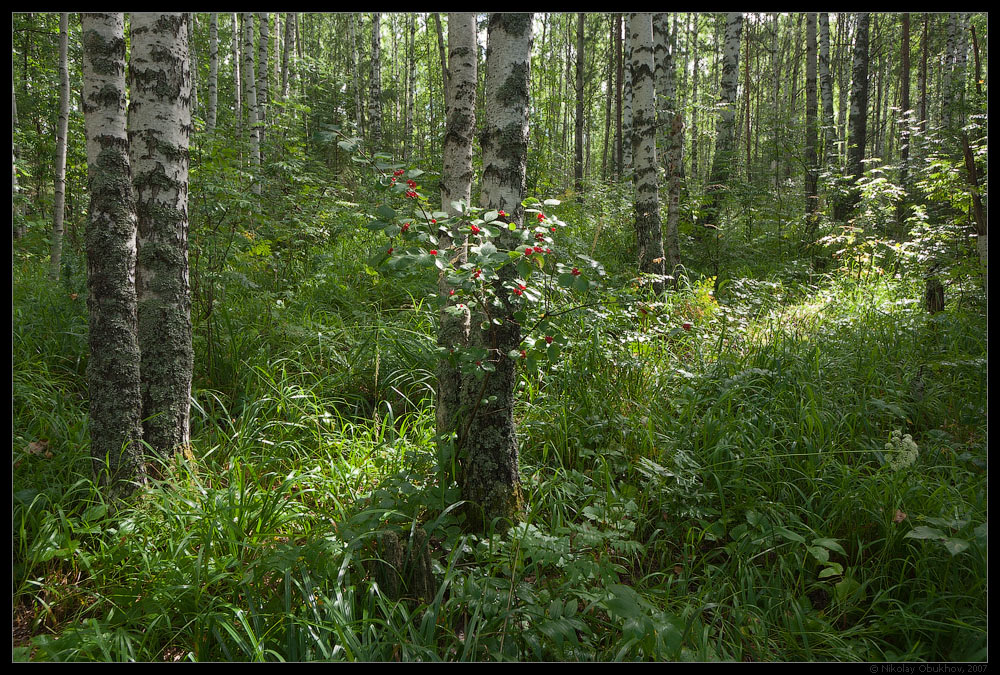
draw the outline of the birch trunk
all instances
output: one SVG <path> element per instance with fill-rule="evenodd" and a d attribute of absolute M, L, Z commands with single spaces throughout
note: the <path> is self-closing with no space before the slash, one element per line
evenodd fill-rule
<path fill-rule="evenodd" d="M 833 92 L 833 85 L 830 67 L 830 48 L 829 13 L 822 12 L 818 14 L 819 32 L 819 51 L 818 70 L 820 85 L 820 95 L 822 108 L 823 128 L 823 144 L 824 150 L 822 154 L 824 164 L 834 163 L 835 159 L 837 136 L 834 115 Z"/>
<path fill-rule="evenodd" d="M 743 18 L 741 13 L 728 13 L 726 22 L 719 105 L 720 111 L 716 137 L 716 146 L 709 181 L 706 189 L 709 199 L 705 223 L 718 227 L 718 221 L 722 191 L 726 189 L 731 173 L 730 169 L 734 152 L 733 144 L 735 121 L 735 108 L 739 69 L 740 38 Z"/>
<path fill-rule="evenodd" d="M 635 224 L 638 244 L 639 262 L 639 271 L 644 274 L 658 275 L 652 285 L 657 294 L 663 290 L 664 254 L 659 208 L 656 142 L 656 118 L 654 70 L 652 13 L 632 13 L 629 18 L 629 39 L 631 59 L 630 67 L 634 100 L 633 132 L 631 138 L 636 217 Z"/>
<path fill-rule="evenodd" d="M 867 114 L 869 98 L 869 85 L 868 81 L 869 65 L 869 52 L 868 48 L 870 17 L 870 13 L 861 13 L 858 18 L 858 22 L 853 61 L 850 111 L 849 172 L 856 182 L 863 174 L 864 169 L 863 162 L 867 137 Z"/>
<path fill-rule="evenodd" d="M 577 20 L 576 86 L 575 133 L 574 139 L 575 146 L 574 180 L 576 192 L 581 192 L 583 187 L 584 167 L 583 156 L 584 118 L 584 78 L 585 56 L 585 37 L 584 33 L 585 17 L 584 13 L 578 13 Z"/>
<path fill-rule="evenodd" d="M 131 19 L 129 138 L 138 223 L 138 260 L 136 280 L 141 361 L 144 439 L 158 456 L 167 457 L 185 447 L 190 442 L 189 419 L 193 356 L 188 269 L 188 149 L 192 124 L 191 101 L 192 80 L 186 26 L 191 16 L 186 13 L 133 13 Z"/>
<path fill-rule="evenodd" d="M 806 37 L 807 47 L 806 70 L 806 138 L 805 159 L 806 169 L 805 192 L 806 203 L 805 208 L 806 214 L 811 215 L 817 210 L 818 192 L 817 188 L 819 168 L 817 152 L 818 135 L 817 122 L 817 61 L 818 57 L 817 40 L 817 14 L 808 12 L 806 19 Z"/>
<path fill-rule="evenodd" d="M 90 353 L 87 370 L 91 451 L 95 471 L 114 494 L 129 494 L 137 484 L 146 482 L 141 449 L 142 428 L 141 421 L 140 355 L 137 333 L 135 281 L 136 261 L 136 214 L 130 176 L 129 145 L 126 129 L 126 101 L 124 15 L 120 13 L 81 14 L 83 54 L 83 108 L 85 120 L 90 204 L 86 233 L 89 336 Z"/>
<path fill-rule="evenodd" d="M 360 67 L 358 54 L 357 41 L 357 31 L 355 27 L 355 14 L 348 14 L 349 35 L 351 46 L 351 73 L 355 104 L 355 121 L 357 133 L 364 138 L 364 126 L 363 109 L 361 99 Z"/>
<path fill-rule="evenodd" d="M 625 26 L 626 34 L 624 44 L 624 65 L 623 100 L 623 119 L 622 123 L 623 133 L 623 175 L 627 175 L 633 170 L 633 149 L 632 144 L 634 111 L 633 106 L 633 86 L 631 65 L 632 61 L 632 46 L 628 36 L 629 28 L 627 22 Z"/>
<path fill-rule="evenodd" d="M 449 114 L 443 150 L 443 168 L 441 180 L 442 209 L 452 217 L 461 212 L 453 206 L 453 202 L 463 202 L 466 208 L 471 204 L 472 163 L 478 56 L 475 13 L 450 13 L 448 20 L 448 42 L 450 71 Z M 447 359 L 441 359 L 437 371 L 438 382 L 436 412 L 438 434 L 442 439 L 452 438 L 459 432 L 459 409 L 462 403 L 463 378 L 459 368 Z M 446 272 L 441 272 L 438 282 L 439 291 L 450 306 L 450 312 L 443 307 L 439 315 L 438 346 L 454 351 L 467 347 L 469 338 L 470 316 L 468 309 L 456 301 L 447 301 L 453 288 L 448 282 Z M 459 266 L 467 260 L 467 233 L 441 230 L 438 237 L 440 247 L 448 252 L 454 265 Z M 464 310 L 455 315 L 456 308 Z"/>
<path fill-rule="evenodd" d="M 257 111 L 259 148 L 261 164 L 264 160 L 264 146 L 266 138 L 267 110 L 269 99 L 268 73 L 269 43 L 269 13 L 260 11 L 257 15 L 259 30 L 257 58 L 256 101 Z"/>
<path fill-rule="evenodd" d="M 240 34 L 238 16 L 236 13 L 232 13 L 232 48 L 231 46 L 233 65 L 235 106 L 234 106 L 238 135 L 242 138 L 242 94 L 240 48 Z"/>
<path fill-rule="evenodd" d="M 285 15 L 284 28 L 284 39 L 282 52 L 281 69 L 281 99 L 287 99 L 289 92 L 289 78 L 290 56 L 292 52 L 292 46 L 294 42 L 294 35 L 295 13 L 289 13 Z"/>
<path fill-rule="evenodd" d="M 407 87 L 404 138 L 404 163 L 408 163 L 412 152 L 413 118 L 416 80 L 415 73 L 415 15 L 411 13 L 408 18 L 407 65 Z"/>
<path fill-rule="evenodd" d="M 56 154 L 54 188 L 54 207 L 49 276 L 54 280 L 59 277 L 64 229 L 67 139 L 68 133 L 69 97 L 70 91 L 68 64 L 68 13 L 60 13 L 59 51 L 59 73 L 60 77 L 59 114 L 56 138 Z"/>
<path fill-rule="evenodd" d="M 681 134 L 683 119 L 677 104 L 673 54 L 675 49 L 668 25 L 668 15 L 664 13 L 654 14 L 653 25 L 655 48 L 655 75 L 658 104 L 658 118 L 657 125 L 660 132 L 660 143 L 668 188 L 668 203 L 664 242 L 670 274 L 674 274 L 680 261 L 677 225 L 679 210 L 681 148 Z"/>
<path fill-rule="evenodd" d="M 217 122 L 218 90 L 218 48 L 219 44 L 218 35 L 218 14 L 214 12 L 210 14 L 210 42 L 209 65 L 209 81 L 208 85 L 209 93 L 209 106 L 207 116 L 207 130 L 210 132 L 214 130 Z"/>
<path fill-rule="evenodd" d="M 380 13 L 373 13 L 370 71 L 369 125 L 371 147 L 373 152 L 378 152 L 382 143 L 382 132 L 381 69 L 381 44 L 380 40 L 381 32 Z"/>
<path fill-rule="evenodd" d="M 460 443 L 464 453 L 462 495 L 471 505 L 469 512 L 472 527 L 483 530 L 496 521 L 502 531 L 521 518 L 524 500 L 519 473 L 518 446 L 513 414 L 514 395 L 517 378 L 516 364 L 509 354 L 521 344 L 521 326 L 512 318 L 523 302 L 510 296 L 509 287 L 514 282 L 516 271 L 512 264 L 499 269 L 499 277 L 494 284 L 497 302 L 487 308 L 489 317 L 479 313 L 473 318 L 470 345 L 488 350 L 487 358 L 493 369 L 463 391 L 463 400 L 471 415 Z M 486 64 L 486 122 L 483 138 L 483 176 L 480 194 L 482 207 L 505 210 L 511 222 L 523 223 L 527 154 L 532 14 L 495 14 L 489 16 Z M 497 242 L 500 249 L 514 249 L 519 240 L 511 231 L 503 230 Z"/>
<path fill-rule="evenodd" d="M 261 195 L 261 183 L 260 168 L 261 164 L 260 147 L 260 120 L 257 109 L 256 82 L 253 51 L 253 14 L 245 11 L 242 15 L 243 45 L 242 51 L 243 63 L 243 77 L 245 97 L 248 119 L 251 126 L 251 162 L 253 169 L 253 192 L 257 195 Z"/>

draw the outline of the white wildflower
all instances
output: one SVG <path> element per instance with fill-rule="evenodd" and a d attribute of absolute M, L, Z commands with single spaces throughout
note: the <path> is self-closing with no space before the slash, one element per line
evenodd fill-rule
<path fill-rule="evenodd" d="M 889 466 L 894 472 L 910 466 L 915 463 L 918 456 L 918 446 L 912 438 L 910 434 L 902 435 L 902 430 L 898 429 L 892 432 L 889 442 L 885 444 L 886 458 Z"/>

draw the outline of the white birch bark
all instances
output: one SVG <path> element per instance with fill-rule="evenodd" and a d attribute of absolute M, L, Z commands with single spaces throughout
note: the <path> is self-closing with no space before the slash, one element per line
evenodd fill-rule
<path fill-rule="evenodd" d="M 121 13 L 81 14 L 83 90 L 81 99 L 85 119 L 90 205 L 86 230 L 89 358 L 87 371 L 91 451 L 94 467 L 114 493 L 129 493 L 134 484 L 146 481 L 140 442 L 142 437 L 140 375 L 140 355 L 137 333 L 135 280 L 137 243 L 135 206 L 130 177 L 129 144 L 126 129 L 126 98 L 124 17 Z"/>
<path fill-rule="evenodd" d="M 806 37 L 807 47 L 806 70 L 806 136 L 805 159 L 806 174 L 805 187 L 805 210 L 807 214 L 813 214 L 817 209 L 818 192 L 817 190 L 819 169 L 817 151 L 818 138 L 817 117 L 817 76 L 818 62 L 817 27 L 817 13 L 806 13 Z"/>
<path fill-rule="evenodd" d="M 143 401 L 144 439 L 161 458 L 180 450 L 190 442 L 189 419 L 193 355 L 188 268 L 188 150 L 192 124 L 191 98 L 192 76 L 186 25 L 191 20 L 188 13 L 132 13 L 131 18 L 130 97 L 128 127 L 138 222 L 138 262 L 136 279 Z"/>
<path fill-rule="evenodd" d="M 662 161 L 665 171 L 668 188 L 667 217 L 663 235 L 669 273 L 673 274 L 680 262 L 679 243 L 677 228 L 679 213 L 679 201 L 683 119 L 677 102 L 673 43 L 668 24 L 668 14 L 658 13 L 653 16 L 655 75 L 657 95 L 657 124 L 659 132 L 658 157 L 662 148 Z"/>
<path fill-rule="evenodd" d="M 355 121 L 357 133 L 363 137 L 365 128 L 361 98 L 361 86 L 359 72 L 359 63 L 357 41 L 357 32 L 355 28 L 355 14 L 348 14 L 349 38 L 351 45 L 351 75 L 354 92 L 355 108 Z"/>
<path fill-rule="evenodd" d="M 487 357 L 494 370 L 463 391 L 463 399 L 470 416 L 460 440 L 463 456 L 462 493 L 470 504 L 469 515 L 472 523 L 482 529 L 497 518 L 502 530 L 521 518 L 524 500 L 519 473 L 518 444 L 513 414 L 514 395 L 517 378 L 516 364 L 508 354 L 521 344 L 521 326 L 512 318 L 519 306 L 509 293 L 517 272 L 512 264 L 499 269 L 499 278 L 494 285 L 497 301 L 489 307 L 490 318 L 478 313 L 473 317 L 470 344 L 487 350 Z M 532 14 L 490 14 L 486 62 L 486 121 L 483 139 L 483 176 L 480 194 L 482 207 L 505 210 L 509 222 L 523 223 L 528 137 L 528 120 L 530 88 L 530 57 L 532 45 Z M 497 242 L 500 249 L 514 249 L 519 240 L 505 228 Z"/>
<path fill-rule="evenodd" d="M 741 33 L 743 17 L 741 13 L 728 13 L 726 19 L 721 80 L 720 85 L 719 117 L 716 134 L 716 145 L 708 185 L 706 189 L 710 200 L 706 215 L 706 223 L 717 226 L 722 191 L 726 189 L 731 173 L 731 165 L 734 147 L 735 110 L 738 80 Z"/>
<path fill-rule="evenodd" d="M 257 12 L 258 26 L 259 26 L 257 76 L 256 99 L 258 124 L 259 150 L 261 154 L 261 163 L 264 159 L 264 146 L 266 138 L 267 120 L 267 108 L 269 101 L 268 70 L 269 46 L 269 14 L 265 12 Z"/>
<path fill-rule="evenodd" d="M 217 122 L 218 92 L 218 50 L 219 46 L 218 31 L 218 13 L 210 13 L 209 80 L 208 86 L 209 92 L 209 104 L 207 116 L 207 130 L 210 132 L 214 130 Z"/>
<path fill-rule="evenodd" d="M 633 114 L 631 143 L 632 151 L 636 217 L 635 224 L 638 246 L 638 265 L 640 273 L 658 275 L 652 286 L 658 293 L 663 289 L 662 277 L 665 269 L 663 244 L 659 209 L 656 140 L 656 120 L 652 13 L 631 13 L 628 18 L 628 53 L 631 57 L 630 68 L 633 96 Z"/>
<path fill-rule="evenodd" d="M 60 78 L 59 115 L 56 138 L 56 151 L 54 189 L 54 203 L 53 226 L 50 253 L 50 266 L 49 275 L 52 280 L 59 278 L 64 228 L 67 143 L 69 104 L 68 37 L 68 13 L 60 13 L 59 51 L 59 72 Z"/>
<path fill-rule="evenodd" d="M 243 45 L 242 49 L 243 65 L 243 76 L 245 100 L 249 123 L 251 127 L 251 161 L 253 169 L 253 184 L 252 189 L 255 195 L 261 195 L 261 184 L 260 167 L 261 163 L 260 148 L 260 120 L 257 110 L 256 84 L 253 43 L 253 14 L 245 11 L 242 15 Z"/>
<path fill-rule="evenodd" d="M 369 121 L 370 143 L 373 152 L 378 152 L 382 142 L 382 132 L 381 69 L 381 14 L 376 12 L 373 16 L 371 48 L 372 52 L 370 64 Z"/>
<path fill-rule="evenodd" d="M 471 202 L 473 136 L 475 129 L 475 108 L 478 56 L 475 13 L 450 13 L 448 19 L 448 41 L 450 72 L 448 97 L 451 102 L 443 149 L 443 167 L 441 181 L 442 210 L 453 216 L 460 215 L 452 202 L 463 202 L 467 208 Z M 459 412 L 462 401 L 463 378 L 459 368 L 447 359 L 441 359 L 437 370 L 438 382 L 436 412 L 438 434 L 449 437 L 458 432 Z M 454 313 L 466 303 L 448 299 L 453 288 L 448 282 L 446 272 L 439 274 L 439 291 L 451 307 L 449 312 L 442 308 L 439 317 L 438 345 L 456 351 L 467 346 L 470 328 L 470 314 L 467 308 L 459 313 Z M 449 252 L 449 258 L 457 267 L 467 261 L 467 232 L 441 231 L 438 237 L 441 248 Z"/>
<path fill-rule="evenodd" d="M 231 48 L 233 65 L 234 87 L 234 96 L 235 102 L 234 106 L 238 136 L 242 137 L 242 98 L 241 63 L 240 34 L 238 16 L 236 13 L 232 13 L 232 44 Z"/>
<path fill-rule="evenodd" d="M 833 89 L 832 75 L 830 68 L 830 47 L 829 14 L 821 11 L 818 16 L 819 38 L 819 51 L 818 70 L 820 85 L 820 93 L 822 112 L 823 138 L 823 162 L 827 164 L 835 163 L 836 153 L 837 131 L 834 116 Z"/>

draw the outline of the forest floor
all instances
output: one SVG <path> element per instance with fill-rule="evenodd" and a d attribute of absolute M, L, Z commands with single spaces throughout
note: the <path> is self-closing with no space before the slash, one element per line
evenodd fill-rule
<path fill-rule="evenodd" d="M 406 291 L 332 254 L 318 259 L 296 285 L 262 292 L 267 273 L 234 275 L 209 320 L 196 323 L 197 362 L 192 415 L 192 452 L 150 470 L 155 477 L 128 506 L 107 505 L 91 478 L 86 427 L 86 305 L 82 273 L 51 283 L 38 259 L 15 258 L 13 301 L 13 659 L 18 660 L 538 660 L 963 661 L 987 660 L 987 368 L 986 315 L 980 292 L 952 291 L 946 311 L 930 316 L 921 307 L 921 281 L 871 267 L 819 275 L 792 265 L 787 273 L 729 279 L 715 293 L 711 279 L 687 283 L 660 299 L 647 296 L 614 273 L 595 305 L 562 317 L 563 354 L 520 379 L 517 411 L 526 520 L 503 536 L 471 536 L 462 527 L 453 463 L 435 447 L 433 409 L 436 311 Z M 407 547 L 420 527 L 427 533 L 433 584 L 421 591 L 379 576 L 380 536 L 391 529 Z"/>

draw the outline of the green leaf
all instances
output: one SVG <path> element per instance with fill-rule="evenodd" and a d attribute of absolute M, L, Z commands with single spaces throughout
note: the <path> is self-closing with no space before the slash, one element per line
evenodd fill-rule
<path fill-rule="evenodd" d="M 816 538 L 812 541 L 814 545 L 823 547 L 832 551 L 838 552 L 843 555 L 847 555 L 842 546 L 838 543 L 836 539 L 828 538 Z"/>
<path fill-rule="evenodd" d="M 376 213 L 384 220 L 391 221 L 395 219 L 397 214 L 392 208 L 387 205 L 383 204 L 376 209 Z"/>
<path fill-rule="evenodd" d="M 543 204 L 547 206 L 557 206 L 562 203 L 561 202 L 560 200 L 556 199 L 548 199 L 544 200 Z"/>
<path fill-rule="evenodd" d="M 907 538 L 922 539 L 944 539 L 945 535 L 940 530 L 926 526 L 918 526 L 904 536 Z"/>
<path fill-rule="evenodd" d="M 553 342 L 553 343 L 548 345 L 547 350 L 547 357 L 551 363 L 557 363 L 561 352 L 561 348 L 557 343 Z"/>
<path fill-rule="evenodd" d="M 964 539 L 956 538 L 947 538 L 942 541 L 942 543 L 951 555 L 954 556 L 964 551 L 969 548 L 970 542 Z"/>
<path fill-rule="evenodd" d="M 629 587 L 624 585 L 614 584 L 609 589 L 614 596 L 606 601 L 605 605 L 609 612 L 623 618 L 638 618 L 644 614 L 640 604 L 641 600 L 636 591 Z"/>
<path fill-rule="evenodd" d="M 838 563 L 834 562 L 829 564 L 821 571 L 818 576 L 821 579 L 842 574 L 844 568 Z"/>
<path fill-rule="evenodd" d="M 483 217 L 483 222 L 489 223 L 495 221 L 499 217 L 498 210 L 492 210 L 485 213 Z"/>
<path fill-rule="evenodd" d="M 573 286 L 574 290 L 581 293 L 586 292 L 589 288 L 589 283 L 582 275 L 576 277 Z"/>
<path fill-rule="evenodd" d="M 573 287 L 576 277 L 570 273 L 564 273 L 559 275 L 557 279 L 557 283 L 562 287 L 569 288 Z"/>

